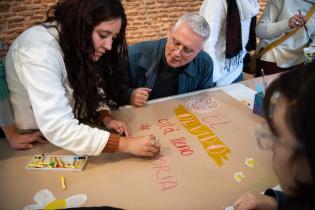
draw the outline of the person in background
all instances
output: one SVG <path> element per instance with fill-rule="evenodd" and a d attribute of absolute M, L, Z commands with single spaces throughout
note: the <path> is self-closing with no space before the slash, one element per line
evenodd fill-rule
<path fill-rule="evenodd" d="M 315 210 L 315 155 L 314 157 L 315 143 L 314 123 L 315 119 L 315 95 L 313 94 L 315 87 L 315 62 L 300 69 L 283 74 L 271 84 L 267 90 L 264 102 L 264 110 L 267 122 L 258 127 L 256 134 L 258 145 L 265 150 L 271 150 L 273 154 L 273 168 L 283 191 L 279 191 L 268 189 L 264 194 L 257 194 L 247 193 L 237 200 L 234 204 L 235 210 L 268 210 Z"/>
<path fill-rule="evenodd" d="M 210 88 L 213 86 L 212 79 L 213 66 L 211 58 L 202 50 L 205 42 L 208 39 L 210 32 L 209 26 L 205 19 L 196 13 L 189 13 L 180 17 L 174 26 L 170 26 L 166 39 L 162 39 L 153 41 L 147 41 L 135 44 L 128 48 L 129 63 L 131 83 L 131 87 L 128 91 L 128 98 L 130 98 L 130 104 L 136 106 L 145 106 L 147 99 L 153 99 L 180 94 L 203 89 Z"/>
<path fill-rule="evenodd" d="M 257 37 L 260 38 L 260 43 L 257 50 L 264 48 L 274 41 L 277 40 L 285 34 L 296 29 L 300 29 L 285 41 L 263 54 L 257 62 L 257 66 L 255 74 L 257 76 L 261 76 L 261 69 L 263 69 L 265 74 L 272 74 L 295 69 L 302 65 L 303 65 L 303 49 L 309 45 L 315 46 L 315 15 L 313 15 L 307 22 L 305 17 L 306 13 L 310 10 L 315 1 L 307 1 L 301 0 L 297 1 L 285 0 L 269 0 L 262 16 L 258 22 L 256 28 Z"/>
<path fill-rule="evenodd" d="M 210 55 L 213 60 L 214 65 L 213 80 L 217 86 L 225 85 L 241 81 L 243 78 L 242 74 L 243 68 L 243 60 L 247 52 L 256 49 L 256 39 L 255 32 L 256 16 L 259 11 L 259 5 L 257 0 L 204 0 L 202 4 L 199 12 L 209 23 L 211 31 L 210 37 L 205 44 L 204 50 Z"/>
<path fill-rule="evenodd" d="M 48 14 L 47 20 L 42 24 L 31 27 L 22 33 L 11 46 L 6 57 L 6 79 L 8 86 L 13 110 L 17 127 L 22 130 L 39 129 L 48 141 L 59 147 L 81 155 L 98 155 L 103 152 L 123 152 L 141 156 L 153 156 L 159 152 L 160 144 L 152 137 L 147 136 L 128 139 L 131 134 L 125 123 L 113 119 L 109 112 L 111 107 L 117 106 L 124 90 L 125 78 L 128 78 L 128 62 L 125 32 L 127 21 L 123 6 L 119 0 L 60 0 Z M 95 128 L 94 124 L 103 124 L 106 128 L 115 130 L 118 134 L 113 134 L 101 129 Z M 124 133 L 128 138 L 120 137 Z"/>
<path fill-rule="evenodd" d="M 9 141 L 11 147 L 15 149 L 28 149 L 33 148 L 35 142 L 42 143 L 46 142 L 42 135 L 39 131 L 27 134 L 20 134 L 17 129 L 15 125 L 14 119 L 9 100 L 8 88 L 5 79 L 5 69 L 4 62 L 0 57 L 0 127 L 4 133 L 4 137 Z M 0 50 L 3 46 L 3 44 L 0 40 Z"/>

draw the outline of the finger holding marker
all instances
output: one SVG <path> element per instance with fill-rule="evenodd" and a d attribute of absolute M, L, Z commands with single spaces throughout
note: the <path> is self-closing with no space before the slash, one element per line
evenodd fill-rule
<path fill-rule="evenodd" d="M 151 138 L 151 147 L 148 148 L 148 152 L 153 154 L 152 157 L 155 153 L 156 155 L 160 150 L 161 145 L 160 145 L 159 141 L 155 136 L 151 134 L 152 135 L 149 135 L 150 140 Z"/>
<path fill-rule="evenodd" d="M 149 137 L 154 141 L 152 142 L 153 144 L 151 145 L 159 149 L 161 145 L 160 144 L 158 138 L 152 134 L 149 135 Z"/>
<path fill-rule="evenodd" d="M 152 137 L 148 136 L 144 136 L 142 137 L 136 137 L 128 139 L 121 138 L 118 148 L 119 151 L 125 152 L 136 155 L 141 156 L 149 156 L 151 157 L 157 154 L 160 150 L 160 145 L 158 142 L 156 145 L 156 142 Z"/>
<path fill-rule="evenodd" d="M 160 147 L 157 146 L 159 145 L 153 145 L 153 146 L 148 148 L 148 152 L 151 152 L 153 155 L 158 153 L 160 151 Z"/>

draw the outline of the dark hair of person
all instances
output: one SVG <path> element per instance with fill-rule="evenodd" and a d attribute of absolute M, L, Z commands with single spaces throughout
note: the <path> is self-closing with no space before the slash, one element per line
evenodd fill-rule
<path fill-rule="evenodd" d="M 264 104 L 264 112 L 268 123 L 273 133 L 277 136 L 277 132 L 272 118 L 272 114 L 275 103 L 274 97 L 285 97 L 288 103 L 285 115 L 285 121 L 290 130 L 294 135 L 296 139 L 303 148 L 296 148 L 290 161 L 294 161 L 304 156 L 309 164 L 313 183 L 302 183 L 295 179 L 296 186 L 293 190 L 295 196 L 289 197 L 286 209 L 315 209 L 315 63 L 314 63 L 304 66 L 297 70 L 284 73 L 270 85 L 266 93 Z"/>
<path fill-rule="evenodd" d="M 98 114 L 96 110 L 101 102 L 117 107 L 120 103 L 120 99 L 127 89 L 129 76 L 128 73 L 128 63 L 127 46 L 125 36 L 125 31 L 127 23 L 126 17 L 123 6 L 119 0 L 60 0 L 47 14 L 47 20 L 42 24 L 48 28 L 47 23 L 55 21 L 58 25 L 57 29 L 59 33 L 59 43 L 63 53 L 68 79 L 70 84 L 73 89 L 73 96 L 75 100 L 74 113 L 80 122 L 88 121 L 91 122 L 96 122 L 98 118 Z M 110 21 L 121 17 L 122 24 L 120 31 L 117 37 L 113 40 L 112 49 L 108 51 L 96 62 L 91 61 L 91 56 L 94 52 L 92 40 L 92 34 L 94 27 L 105 21 Z"/>

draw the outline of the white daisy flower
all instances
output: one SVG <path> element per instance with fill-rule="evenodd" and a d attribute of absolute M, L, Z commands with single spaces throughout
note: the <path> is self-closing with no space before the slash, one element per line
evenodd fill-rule
<path fill-rule="evenodd" d="M 42 209 L 46 210 L 51 209 L 63 209 L 73 207 L 78 207 L 82 205 L 86 202 L 87 198 L 87 194 L 79 194 L 63 199 L 57 200 L 53 194 L 47 189 L 43 189 L 39 191 L 34 195 L 34 200 L 36 204 L 29 205 L 23 208 L 23 210 L 35 210 Z"/>

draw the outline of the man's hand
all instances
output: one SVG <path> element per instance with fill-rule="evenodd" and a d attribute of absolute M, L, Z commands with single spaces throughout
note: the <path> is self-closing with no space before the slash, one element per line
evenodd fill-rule
<path fill-rule="evenodd" d="M 130 104 L 137 107 L 141 107 L 146 105 L 146 101 L 148 100 L 150 92 L 153 90 L 148 88 L 143 87 L 135 89 L 133 92 L 132 92 L 130 100 Z"/>

